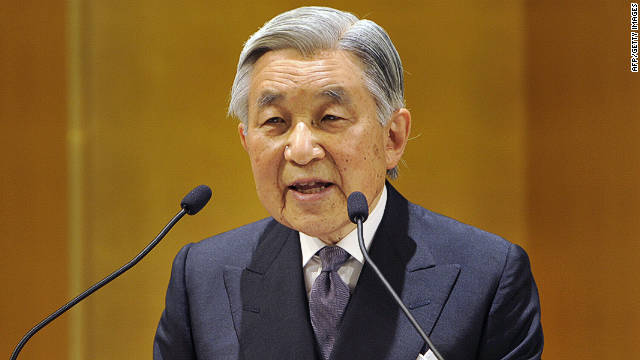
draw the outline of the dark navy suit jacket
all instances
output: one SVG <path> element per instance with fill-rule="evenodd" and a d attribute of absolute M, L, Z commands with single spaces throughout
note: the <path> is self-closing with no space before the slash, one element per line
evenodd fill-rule
<path fill-rule="evenodd" d="M 543 348 L 539 299 L 527 256 L 523 249 L 498 237 L 410 203 L 388 184 L 389 194 L 384 216 L 372 243 L 370 254 L 446 360 L 493 359 L 539 359 Z M 310 324 L 298 233 L 268 218 L 184 247 L 175 258 L 166 298 L 166 307 L 161 317 L 154 343 L 154 360 L 199 359 L 318 359 L 313 331 Z M 425 348 L 422 340 L 375 276 L 372 269 L 365 264 L 346 310 L 332 359 L 399 359 L 414 360 Z"/>

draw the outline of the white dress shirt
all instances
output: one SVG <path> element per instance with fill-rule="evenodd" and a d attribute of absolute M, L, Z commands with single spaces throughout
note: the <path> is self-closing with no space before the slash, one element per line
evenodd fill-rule
<path fill-rule="evenodd" d="M 339 277 L 349 286 L 350 292 L 354 289 L 365 261 L 358 244 L 357 227 L 335 245 L 348 252 L 351 256 L 338 271 Z M 313 283 L 322 270 L 321 258 L 315 253 L 327 245 L 319 239 L 299 232 L 299 238 L 301 243 L 302 257 L 302 263 L 307 293 L 309 296 Z M 375 207 L 364 224 L 363 233 L 365 246 L 368 250 L 376 231 L 382 219 L 386 205 L 387 197 L 387 193 L 386 186 L 384 186 L 379 200 Z"/>

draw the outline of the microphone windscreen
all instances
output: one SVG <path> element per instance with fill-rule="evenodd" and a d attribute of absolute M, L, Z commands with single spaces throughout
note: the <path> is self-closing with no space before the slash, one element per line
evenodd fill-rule
<path fill-rule="evenodd" d="M 212 190 L 206 185 L 199 185 L 188 193 L 181 202 L 181 208 L 186 210 L 186 213 L 190 215 L 194 215 L 200 211 L 209 201 L 212 195 Z"/>
<path fill-rule="evenodd" d="M 347 202 L 347 207 L 349 219 L 354 223 L 357 223 L 357 219 L 361 219 L 364 223 L 369 215 L 368 204 L 366 198 L 361 192 L 356 192 L 351 193 L 348 197 Z"/>

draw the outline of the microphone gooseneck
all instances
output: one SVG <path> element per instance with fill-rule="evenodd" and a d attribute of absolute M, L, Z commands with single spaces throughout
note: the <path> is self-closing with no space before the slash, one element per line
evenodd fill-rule
<path fill-rule="evenodd" d="M 405 305 L 369 255 L 364 243 L 363 228 L 363 223 L 367 218 L 369 213 L 366 198 L 361 192 L 354 192 L 349 195 L 347 203 L 348 213 L 350 220 L 357 225 L 357 231 L 359 247 L 366 261 L 372 269 L 399 306 L 415 329 L 423 339 L 429 348 L 438 360 L 445 360 L 437 350 L 427 335 Z"/>
<path fill-rule="evenodd" d="M 200 185 L 187 194 L 183 199 L 181 203 L 181 209 L 169 222 L 153 240 L 134 258 L 119 269 L 114 272 L 89 288 L 60 308 L 39 323 L 26 333 L 14 350 L 11 356 L 10 360 L 15 360 L 27 341 L 40 330 L 78 303 L 116 278 L 134 266 L 153 249 L 185 214 L 193 215 L 200 211 L 207 203 L 211 197 L 211 189 L 205 185 Z"/>

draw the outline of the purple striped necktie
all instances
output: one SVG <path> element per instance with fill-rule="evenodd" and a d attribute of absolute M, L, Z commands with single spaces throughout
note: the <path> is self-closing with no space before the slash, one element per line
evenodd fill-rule
<path fill-rule="evenodd" d="M 337 246 L 326 246 L 318 251 L 317 255 L 320 257 L 322 265 L 322 272 L 316 279 L 313 284 L 309 298 L 309 304 L 311 321 L 317 342 L 321 350 L 323 359 L 328 359 L 330 355 L 334 345 L 342 317 L 349 301 L 350 295 L 349 287 L 344 283 L 338 274 L 338 270 L 350 257 L 349 253 L 343 249 Z"/>

